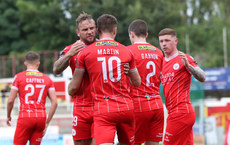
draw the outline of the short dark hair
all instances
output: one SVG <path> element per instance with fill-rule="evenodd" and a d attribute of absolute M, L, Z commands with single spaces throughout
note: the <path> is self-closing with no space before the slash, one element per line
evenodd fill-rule
<path fill-rule="evenodd" d="M 138 19 L 136 20 L 135 20 L 129 25 L 128 32 L 134 32 L 137 37 L 144 37 L 146 36 L 148 31 L 147 24 L 144 20 Z"/>
<path fill-rule="evenodd" d="M 176 36 L 176 31 L 174 29 L 168 28 L 166 28 L 160 31 L 158 36 L 169 35 L 177 37 Z"/>
<path fill-rule="evenodd" d="M 104 14 L 100 16 L 97 20 L 98 33 L 105 32 L 111 32 L 109 33 L 113 32 L 113 30 L 116 26 L 117 28 L 117 21 L 116 17 L 112 16 L 114 15 L 106 14 Z"/>
<path fill-rule="evenodd" d="M 40 55 L 36 52 L 30 51 L 26 54 L 25 59 L 26 62 L 32 63 L 36 61 L 40 61 Z"/>
<path fill-rule="evenodd" d="M 85 20 L 93 20 L 94 21 L 91 15 L 88 14 L 84 12 L 83 12 L 77 17 L 76 22 L 76 27 L 78 28 L 80 22 L 84 21 Z"/>

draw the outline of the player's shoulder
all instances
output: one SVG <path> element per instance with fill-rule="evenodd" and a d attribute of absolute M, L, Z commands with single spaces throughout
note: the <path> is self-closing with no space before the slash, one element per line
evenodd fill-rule
<path fill-rule="evenodd" d="M 86 49 L 91 48 L 97 46 L 98 41 L 96 41 L 86 46 L 83 50 L 85 50 L 86 47 Z"/>
<path fill-rule="evenodd" d="M 27 74 L 25 73 L 28 71 L 22 71 L 18 73 L 14 76 L 16 76 L 19 77 L 17 76 L 21 77 Z"/>
<path fill-rule="evenodd" d="M 65 55 L 70 49 L 74 43 L 72 44 L 71 44 L 67 46 L 65 46 L 65 47 L 62 51 L 61 49 L 60 56 L 61 56 Z"/>
<path fill-rule="evenodd" d="M 185 53 L 186 57 L 195 61 L 194 57 L 190 55 Z"/>
<path fill-rule="evenodd" d="M 75 43 L 71 44 L 67 46 L 64 46 L 66 47 L 62 50 L 65 52 L 69 51 L 72 46 L 72 45 Z"/>
<path fill-rule="evenodd" d="M 131 49 L 131 50 L 137 47 L 139 45 L 135 44 L 130 44 L 132 45 L 128 45 L 127 48 Z"/>

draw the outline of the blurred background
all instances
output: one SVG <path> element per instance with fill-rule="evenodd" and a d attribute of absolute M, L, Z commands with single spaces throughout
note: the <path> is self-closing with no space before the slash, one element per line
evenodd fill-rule
<path fill-rule="evenodd" d="M 128 25 L 135 19 L 142 19 L 147 22 L 149 35 L 147 41 L 159 48 L 158 34 L 161 29 L 168 27 L 175 29 L 179 40 L 178 49 L 193 56 L 200 67 L 204 68 L 206 75 L 206 83 L 200 83 L 193 78 L 191 86 L 191 98 L 196 114 L 196 122 L 193 128 L 194 134 L 194 144 L 199 145 L 229 145 L 228 140 L 230 140 L 229 126 L 230 114 L 230 69 L 228 65 L 230 61 L 229 54 L 230 30 L 230 0 L 180 0 L 176 1 L 164 0 L 64 0 L 1 0 L 0 5 L 0 105 L 0 144 L 12 144 L 12 141 L 19 109 L 19 99 L 15 103 L 15 108 L 12 113 L 13 117 L 13 127 L 6 127 L 6 104 L 9 92 L 14 75 L 19 72 L 25 70 L 25 66 L 23 65 L 25 53 L 31 50 L 39 52 L 41 56 L 41 64 L 39 70 L 45 73 L 51 77 L 55 83 L 59 105 L 47 133 L 42 142 L 43 145 L 48 144 L 72 145 L 71 129 L 73 104 L 71 99 L 66 92 L 66 88 L 72 76 L 69 68 L 60 75 L 54 75 L 52 71 L 53 64 L 58 58 L 60 51 L 77 40 L 75 20 L 82 11 L 92 15 L 95 20 L 101 15 L 105 13 L 111 14 L 117 17 L 118 21 L 118 31 L 116 40 L 125 45 L 130 45 L 128 34 Z M 167 112 L 165 108 L 165 115 L 167 118 Z M 164 102 L 164 96 L 162 92 L 162 98 Z M 47 108 L 48 110 L 50 105 L 48 102 Z"/>

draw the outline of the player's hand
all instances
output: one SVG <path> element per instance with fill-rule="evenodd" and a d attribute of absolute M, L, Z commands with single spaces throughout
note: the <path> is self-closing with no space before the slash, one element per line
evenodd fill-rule
<path fill-rule="evenodd" d="M 129 69 L 129 63 L 125 63 L 127 64 L 124 64 L 124 70 L 126 75 L 128 75 Z"/>
<path fill-rule="evenodd" d="M 44 136 L 47 130 L 48 126 L 47 122 L 45 128 L 43 131 L 43 136 Z"/>
<path fill-rule="evenodd" d="M 179 51 L 178 54 L 181 58 L 182 63 L 186 66 L 184 67 L 188 67 L 189 65 L 189 64 L 188 60 L 186 56 L 183 52 Z"/>
<path fill-rule="evenodd" d="M 10 121 L 11 121 L 11 117 L 7 117 L 6 125 L 7 124 L 9 126 L 11 126 Z"/>
<path fill-rule="evenodd" d="M 84 43 L 80 41 L 76 41 L 71 47 L 69 51 L 67 52 L 70 56 L 74 56 L 78 53 L 84 49 L 82 48 L 86 45 Z"/>

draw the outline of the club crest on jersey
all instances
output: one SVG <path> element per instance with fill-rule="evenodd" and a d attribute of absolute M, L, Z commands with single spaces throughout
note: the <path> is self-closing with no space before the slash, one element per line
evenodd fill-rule
<path fill-rule="evenodd" d="M 156 51 L 156 48 L 152 46 L 146 45 L 138 45 L 138 49 L 143 50 L 143 49 L 147 50 L 151 50 Z"/>
<path fill-rule="evenodd" d="M 40 77 L 44 75 L 43 74 L 39 72 L 26 72 L 26 76 L 36 76 Z"/>
<path fill-rule="evenodd" d="M 180 66 L 179 65 L 178 63 L 177 63 L 173 65 L 173 69 L 176 70 L 178 70 Z"/>

